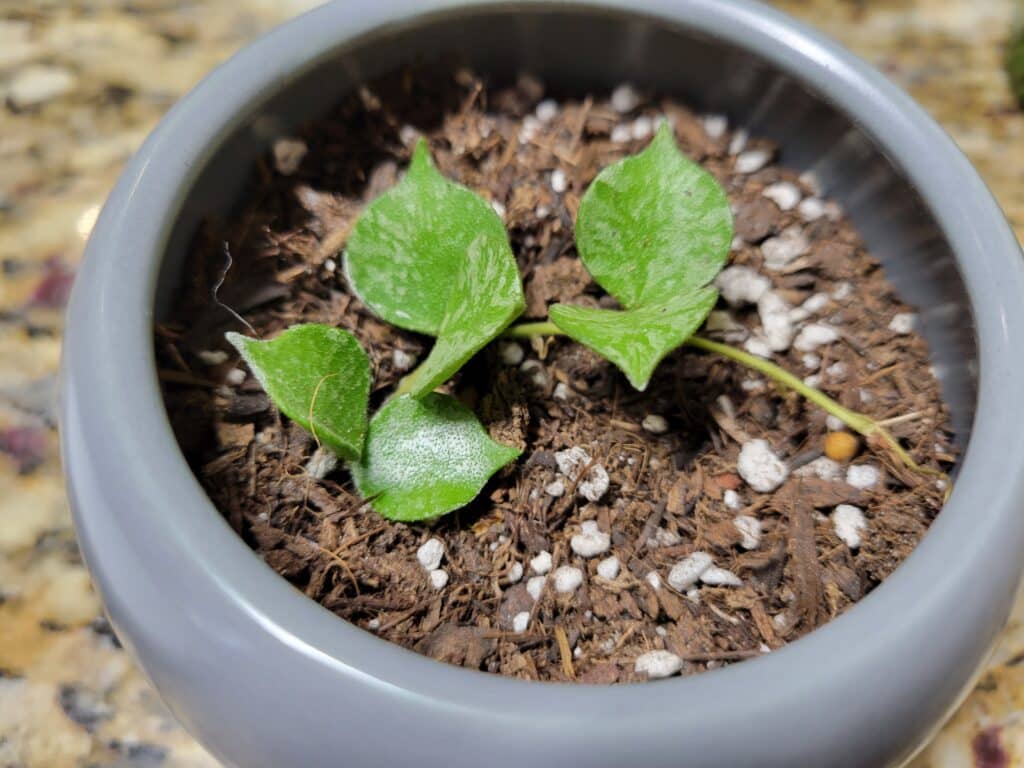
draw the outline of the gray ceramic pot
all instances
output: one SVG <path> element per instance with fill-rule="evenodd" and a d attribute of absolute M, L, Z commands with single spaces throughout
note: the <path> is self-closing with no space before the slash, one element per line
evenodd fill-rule
<path fill-rule="evenodd" d="M 240 766 L 690 766 L 888 766 L 904 760 L 921 744 L 965 692 L 1010 609 L 1019 581 L 1024 533 L 1024 442 L 1020 434 L 1024 275 L 1019 247 L 987 189 L 944 133 L 910 100 L 867 66 L 822 37 L 770 9 L 738 0 L 609 0 L 497 3 L 446 0 L 348 0 L 315 11 L 271 33 L 218 69 L 168 114 L 123 175 L 96 226 L 72 299 L 63 365 L 62 437 L 71 498 L 82 549 L 118 633 L 184 725 L 225 763 Z M 172 294 L 185 244 L 203 215 L 224 210 L 238 197 L 255 156 L 294 121 L 316 115 L 357 82 L 415 56 L 457 51 L 490 77 L 528 69 L 562 90 L 607 89 L 622 81 L 662 88 L 779 141 L 785 163 L 811 169 L 847 209 L 906 297 L 918 305 L 966 452 L 952 498 L 921 545 L 884 585 L 839 619 L 777 653 L 692 678 L 605 688 L 516 681 L 439 664 L 376 638 L 334 617 L 279 578 L 229 529 L 189 471 L 170 430 L 153 365 L 152 323 Z"/>

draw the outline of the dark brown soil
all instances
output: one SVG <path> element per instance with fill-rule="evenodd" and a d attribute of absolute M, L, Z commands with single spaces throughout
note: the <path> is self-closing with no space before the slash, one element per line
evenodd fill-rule
<path fill-rule="evenodd" d="M 635 392 L 614 368 L 574 343 L 561 339 L 526 345 L 523 365 L 502 362 L 515 351 L 494 344 L 460 374 L 451 388 L 483 418 L 496 438 L 525 448 L 520 462 L 496 476 L 472 505 L 431 525 L 388 523 L 359 501 L 343 466 L 318 479 L 306 470 L 315 446 L 309 435 L 279 415 L 221 338 L 240 324 L 210 296 L 225 268 L 224 241 L 234 259 L 218 296 L 266 338 L 297 322 L 327 322 L 354 331 L 373 360 L 375 409 L 401 375 L 402 352 L 423 359 L 430 340 L 396 330 L 372 317 L 346 288 L 339 263 L 347 232 L 365 201 L 393 184 L 411 153 L 415 128 L 427 135 L 439 169 L 493 201 L 504 216 L 524 278 L 530 318 L 542 318 L 553 301 L 608 304 L 576 258 L 571 232 L 580 196 L 600 168 L 645 146 L 652 127 L 639 118 L 669 117 L 683 150 L 720 178 L 735 206 L 738 236 L 731 258 L 770 277 L 776 291 L 794 307 L 818 292 L 826 296 L 810 321 L 834 326 L 841 338 L 816 350 L 821 365 L 793 347 L 774 358 L 800 376 L 815 374 L 826 393 L 877 418 L 915 414 L 891 428 L 921 464 L 948 470 L 954 459 L 949 423 L 921 336 L 888 329 L 894 314 L 908 311 L 836 205 L 812 222 L 763 196 L 765 186 L 785 179 L 811 198 L 813 181 L 771 163 L 754 173 L 737 173 L 732 132 L 710 136 L 704 122 L 678 103 L 646 97 L 625 115 L 612 108 L 605 94 L 562 100 L 547 123 L 532 116 L 545 89 L 528 78 L 509 88 L 491 90 L 465 70 L 421 68 L 382 80 L 352 96 L 329 117 L 298 134 L 309 150 L 291 174 L 283 145 L 256 170 L 248 197 L 232 221 L 211 224 L 196 239 L 189 277 L 173 317 L 158 327 L 157 346 L 167 405 L 184 451 L 211 498 L 247 543 L 277 572 L 337 615 L 388 640 L 451 663 L 529 679 L 611 683 L 641 679 L 633 661 L 648 650 L 665 649 L 682 657 L 686 675 L 773 650 L 835 617 L 879 584 L 914 548 L 942 505 L 941 485 L 901 469 L 886 455 L 866 448 L 852 462 L 878 467 L 882 481 L 867 490 L 797 472 L 775 493 L 756 493 L 736 473 L 741 444 L 763 437 L 794 471 L 821 455 L 827 429 L 824 413 L 736 364 L 685 348 L 663 361 L 646 392 Z M 666 583 L 671 567 L 697 549 L 742 580 L 742 586 L 703 586 L 682 595 Z M 578 446 L 607 471 L 611 487 L 595 502 L 587 502 L 557 467 L 556 452 Z M 583 570 L 583 584 L 571 594 L 557 594 L 550 574 L 537 601 L 529 595 L 530 560 L 543 551 L 551 553 L 552 571 L 567 564 Z M 776 272 L 763 267 L 762 242 L 793 225 L 811 241 L 809 251 Z M 855 550 L 837 537 L 830 514 L 841 502 L 862 507 L 868 523 Z M 587 560 L 573 552 L 569 540 L 590 519 L 611 536 L 610 551 Z M 432 536 L 444 543 L 447 585 L 437 590 L 416 558 L 417 548 Z M 759 324 L 757 309 L 749 306 L 715 316 L 716 328 L 734 320 L 739 326 L 723 333 L 739 345 Z M 759 545 L 746 551 L 733 519 L 738 514 L 753 516 L 764 525 Z M 597 575 L 597 562 L 614 554 L 622 564 L 614 580 Z M 655 435 L 641 426 L 649 414 L 665 418 L 668 432 Z M 564 172 L 567 187 L 561 195 L 551 189 L 553 171 Z M 526 611 L 531 619 L 525 632 L 513 632 L 513 618 Z M 770 143 L 751 137 L 745 147 L 775 151 Z M 621 140 L 625 125 L 638 137 Z"/>

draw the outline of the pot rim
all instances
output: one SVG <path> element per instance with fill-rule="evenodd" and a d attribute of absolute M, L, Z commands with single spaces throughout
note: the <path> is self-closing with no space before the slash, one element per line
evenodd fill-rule
<path fill-rule="evenodd" d="M 287 23 L 241 51 L 207 77 L 166 116 L 126 169 L 99 218 L 74 289 L 63 362 L 62 422 L 77 421 L 81 433 L 105 436 L 102 450 L 92 460 L 133 492 L 155 540 L 141 545 L 169 550 L 195 570 L 229 610 L 239 611 L 281 643 L 330 669 L 451 712 L 488 710 L 515 718 L 551 716 L 553 728 L 573 712 L 614 711 L 617 718 L 665 726 L 683 705 L 704 702 L 728 716 L 727 702 L 750 700 L 750 690 L 772 690 L 762 703 L 745 701 L 748 710 L 783 708 L 820 688 L 868 676 L 880 654 L 922 642 L 914 627 L 930 625 L 956 601 L 970 601 L 980 588 L 1005 589 L 1017 583 L 1021 567 L 1013 553 L 1024 544 L 1024 525 L 1017 517 L 1024 491 L 1024 445 L 1004 411 L 1022 389 L 1022 364 L 1015 361 L 1012 342 L 1024 334 L 1024 266 L 1015 236 L 977 173 L 944 132 L 910 98 L 874 70 L 820 34 L 778 12 L 747 0 L 642 0 L 565 0 L 554 5 L 540 0 L 378 0 L 352 15 L 341 2 L 320 7 Z M 976 323 L 980 386 L 972 434 L 952 496 L 916 550 L 883 584 L 845 614 L 782 650 L 710 673 L 652 684 L 600 687 L 529 682 L 448 666 L 401 648 L 345 622 L 294 589 L 263 563 L 215 510 L 184 459 L 169 425 L 153 360 L 154 293 L 171 226 L 200 170 L 225 138 L 271 93 L 337 50 L 380 28 L 439 14 L 540 6 L 641 15 L 705 33 L 748 51 L 812 88 L 857 122 L 917 190 L 949 242 L 962 275 Z M 91 510 L 76 505 L 76 522 L 88 559 Z M 77 480 L 73 471 L 68 482 L 74 497 Z"/>

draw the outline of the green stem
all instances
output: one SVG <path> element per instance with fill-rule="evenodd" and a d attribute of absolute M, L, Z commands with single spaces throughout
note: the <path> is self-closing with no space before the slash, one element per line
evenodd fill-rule
<path fill-rule="evenodd" d="M 854 431 L 866 438 L 879 440 L 906 466 L 917 473 L 944 477 L 944 473 L 919 465 L 884 426 L 867 416 L 847 408 L 818 389 L 807 384 L 801 379 L 779 366 L 767 360 L 734 347 L 699 336 L 692 336 L 684 343 L 703 351 L 714 353 L 761 373 L 777 383 L 794 391 L 837 418 Z M 553 323 L 549 321 L 514 325 L 505 330 L 501 336 L 508 338 L 531 338 L 535 336 L 552 336 L 565 334 Z"/>
<path fill-rule="evenodd" d="M 543 322 L 524 323 L 511 326 L 504 330 L 501 336 L 507 338 L 520 338 L 524 339 L 539 336 L 555 336 L 566 335 L 552 322 L 547 321 Z"/>
<path fill-rule="evenodd" d="M 692 336 L 685 343 L 690 346 L 722 356 L 762 373 L 778 383 L 793 390 L 840 420 L 854 431 L 869 439 L 878 438 L 908 467 L 917 473 L 944 476 L 941 472 L 919 465 L 886 428 L 866 415 L 850 410 L 825 394 L 774 363 L 736 348 L 698 336 Z"/>

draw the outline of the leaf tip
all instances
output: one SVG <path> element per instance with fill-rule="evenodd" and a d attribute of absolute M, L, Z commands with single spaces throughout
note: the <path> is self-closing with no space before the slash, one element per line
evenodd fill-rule
<path fill-rule="evenodd" d="M 421 136 L 418 139 L 413 152 L 410 164 L 410 170 L 416 172 L 434 168 L 433 163 L 429 147 L 425 138 Z"/>

